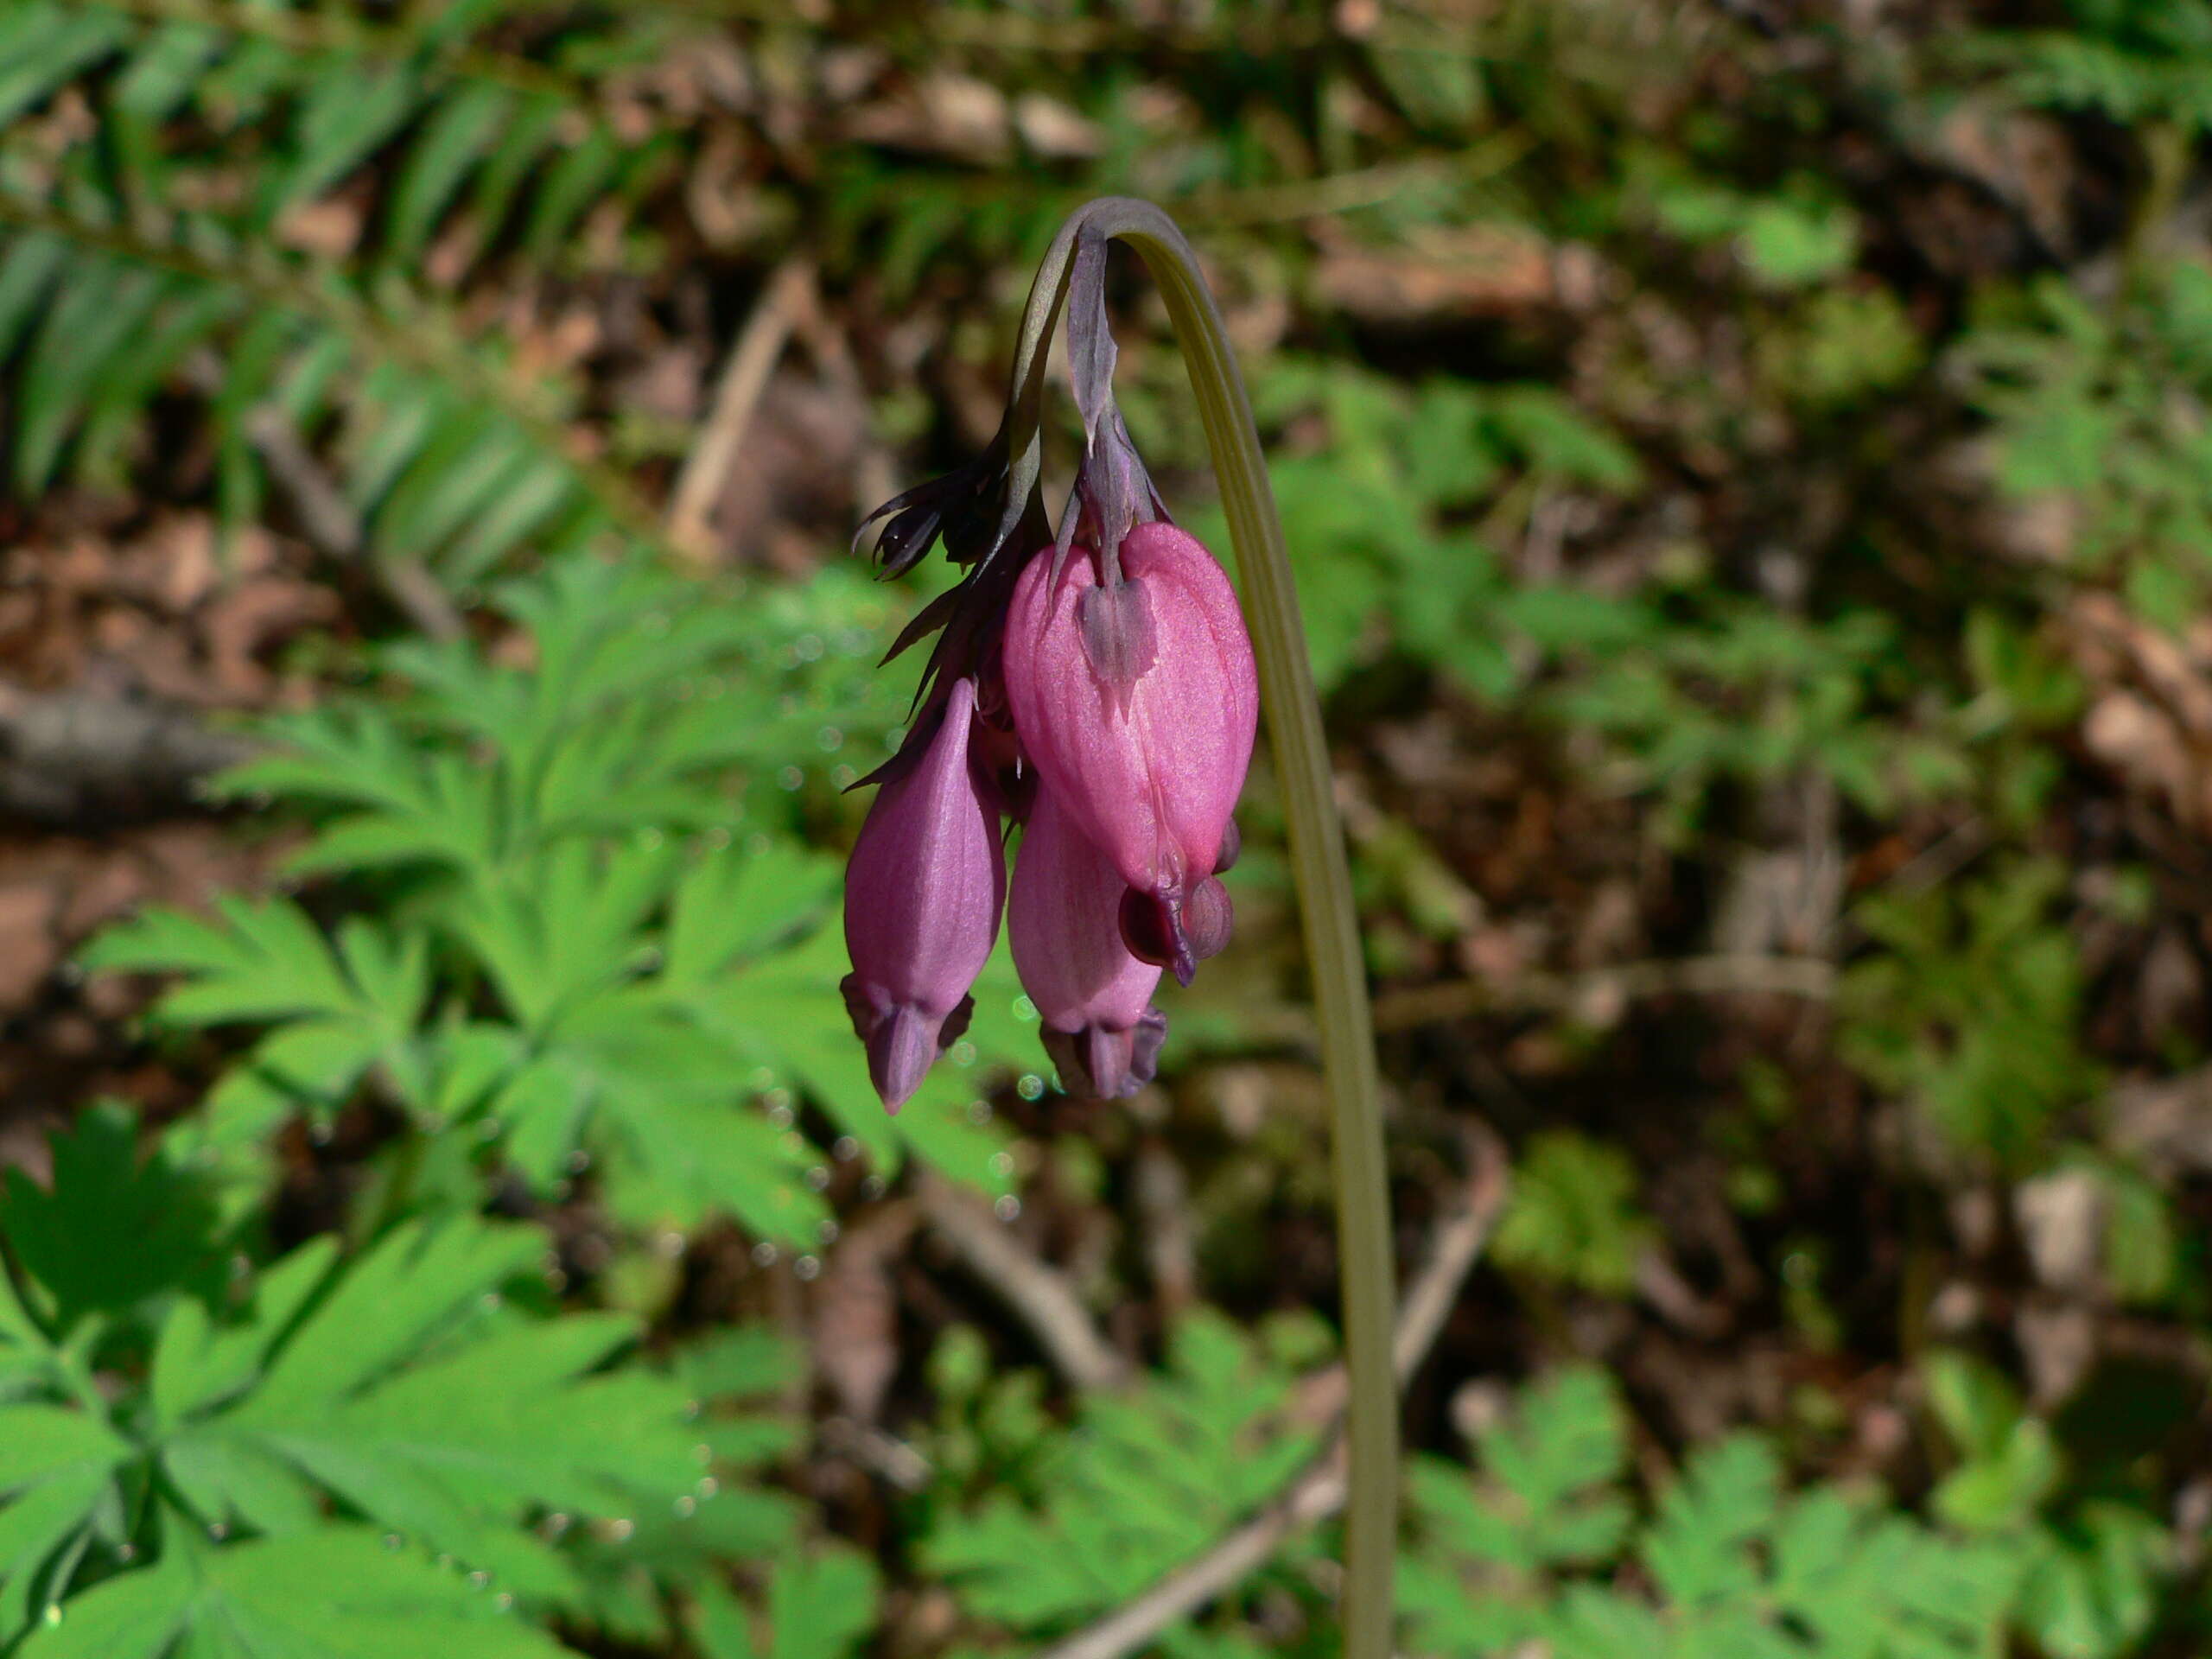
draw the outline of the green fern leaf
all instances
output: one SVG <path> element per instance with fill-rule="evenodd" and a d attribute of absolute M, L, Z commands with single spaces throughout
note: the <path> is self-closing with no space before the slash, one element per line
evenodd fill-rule
<path fill-rule="evenodd" d="M 636 1368 L 597 1376 L 594 1370 L 635 1334 L 626 1319 L 587 1314 L 536 1323 L 501 1318 L 496 1310 L 498 1287 L 535 1265 L 543 1240 L 527 1230 L 403 1228 L 357 1263 L 296 1325 L 264 1328 L 258 1376 L 230 1398 L 241 1353 L 212 1356 L 203 1335 L 194 1381 L 171 1383 L 165 1395 L 174 1414 L 159 1440 L 164 1470 L 204 1517 L 281 1535 L 318 1524 L 308 1484 L 335 1493 L 357 1512 L 452 1555 L 528 1599 L 573 1594 L 573 1568 L 517 1522 L 530 1511 L 552 1509 L 623 1517 L 642 1503 L 664 1508 L 690 1493 L 702 1471 L 678 1389 Z M 296 1288 L 311 1268 L 284 1263 L 276 1271 Z M 189 1352 L 195 1332 L 162 1340 Z"/>
<path fill-rule="evenodd" d="M 66 1333 L 91 1315 L 125 1315 L 156 1295 L 181 1288 L 208 1295 L 221 1285 L 220 1238 L 215 1209 L 205 1187 L 161 1153 L 142 1162 L 137 1154 L 136 1116 L 122 1104 L 107 1102 L 79 1114 L 68 1133 L 53 1135 L 51 1185 L 42 1187 L 18 1167 L 0 1175 L 0 1230 L 29 1281 L 34 1306 L 57 1331 Z M 134 1241 L 130 1249 L 116 1248 L 120 1237 Z"/>
<path fill-rule="evenodd" d="M 1134 1394 L 1086 1398 L 1076 1433 L 1051 1440 L 1035 1475 L 1036 1498 L 1027 1500 L 1001 1486 L 968 1513 L 947 1515 L 931 1529 L 921 1545 L 925 1561 L 976 1615 L 1033 1633 L 1058 1629 L 1118 1605 L 1173 1568 L 1185 1563 L 1278 1489 L 1313 1449 L 1310 1434 L 1270 1432 L 1272 1420 L 1288 1397 L 1290 1382 L 1216 1314 L 1200 1313 L 1185 1319 L 1172 1344 L 1169 1369 Z"/>
<path fill-rule="evenodd" d="M 355 1527 L 323 1527 L 290 1537 L 207 1550 L 188 1545 L 152 1569 L 123 1574 L 70 1601 L 52 1625 L 35 1630 L 18 1649 L 21 1659 L 160 1659 L 175 1652 L 315 1656 L 315 1659 L 404 1659 L 433 1651 L 448 1659 L 558 1659 L 569 1651 L 516 1616 L 506 1605 L 456 1573 L 435 1568 L 414 1553 L 390 1548 L 373 1530 Z"/>
<path fill-rule="evenodd" d="M 767 1640 L 757 1640 L 750 1620 L 737 1599 L 711 1582 L 699 1587 L 691 1628 L 705 1659 L 850 1659 L 876 1622 L 880 1577 L 873 1562 L 855 1550 L 837 1548 L 789 1559 L 778 1567 L 769 1584 L 766 1611 Z"/>

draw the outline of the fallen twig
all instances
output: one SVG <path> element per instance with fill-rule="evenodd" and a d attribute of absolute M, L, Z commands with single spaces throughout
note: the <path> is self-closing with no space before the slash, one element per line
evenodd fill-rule
<path fill-rule="evenodd" d="M 675 483 L 668 514 L 668 537 L 678 551 L 702 562 L 712 551 L 711 513 L 749 430 L 761 397 L 791 334 L 814 306 L 814 273 L 810 263 L 795 257 L 785 262 L 772 276 L 730 352 L 716 385 L 709 416 Z"/>
<path fill-rule="evenodd" d="M 328 559 L 365 565 L 381 588 L 422 634 L 439 641 L 459 639 L 466 630 L 461 613 L 434 577 L 415 558 L 372 553 L 359 517 L 280 409 L 266 405 L 247 418 L 246 431 L 273 478 L 288 492 L 308 541 Z"/>
<path fill-rule="evenodd" d="M 1024 1249 L 982 1201 L 926 1170 L 918 1173 L 917 1195 L 930 1226 L 1027 1325 L 1055 1368 L 1078 1389 L 1110 1389 L 1129 1379 L 1129 1363 L 1105 1340 L 1066 1277 Z"/>
<path fill-rule="evenodd" d="M 276 404 L 264 404 L 246 415 L 243 429 L 272 477 L 290 499 L 306 539 L 323 556 L 336 563 L 363 566 L 420 632 L 436 640 L 456 639 L 466 631 L 462 616 L 442 587 L 416 559 L 373 553 L 359 514 L 301 436 L 290 417 Z M 187 376 L 203 394 L 213 398 L 224 389 L 225 372 L 212 354 L 202 353 L 188 365 Z"/>
<path fill-rule="evenodd" d="M 1344 1435 L 1338 1426 L 1325 1447 L 1271 1503 L 1219 1540 L 1211 1549 L 1114 1612 L 1043 1651 L 1034 1659 L 1119 1659 L 1146 1644 L 1166 1627 L 1225 1592 L 1268 1560 L 1291 1534 L 1336 1513 L 1346 1497 Z M 1423 1266 L 1401 1305 L 1393 1338 L 1395 1369 L 1402 1386 L 1427 1356 L 1465 1279 L 1483 1252 L 1509 1190 L 1503 1150 L 1487 1131 L 1478 1131 L 1470 1146 L 1472 1168 L 1459 1200 L 1439 1220 Z M 1344 1388 L 1341 1368 L 1331 1368 L 1301 1390 L 1300 1411 L 1330 1402 L 1332 1413 L 1341 1411 Z"/>
<path fill-rule="evenodd" d="M 1722 955 L 1627 963 L 1573 975 L 1531 973 L 1516 976 L 1510 983 L 1494 985 L 1468 979 L 1382 993 L 1374 1000 L 1376 1028 L 1394 1031 L 1477 1014 L 1571 1009 L 1666 995 L 1770 994 L 1821 1001 L 1834 996 L 1837 969 L 1826 959 L 1809 957 Z"/>
<path fill-rule="evenodd" d="M 251 751 L 246 740 L 208 727 L 196 713 L 179 707 L 75 692 L 32 693 L 0 684 L 0 814 L 66 828 L 80 828 L 95 820 L 153 816 L 185 804 L 200 779 L 245 759 Z"/>

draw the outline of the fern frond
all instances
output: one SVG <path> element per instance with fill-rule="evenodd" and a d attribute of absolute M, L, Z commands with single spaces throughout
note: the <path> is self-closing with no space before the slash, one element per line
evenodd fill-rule
<path fill-rule="evenodd" d="M 221 389 L 213 409 L 232 518 L 257 513 L 264 486 L 252 436 L 253 416 L 270 405 L 305 430 L 332 429 L 344 488 L 378 556 L 423 562 L 457 584 L 474 581 L 525 542 L 552 554 L 614 536 L 657 545 L 657 518 L 623 475 L 575 454 L 559 423 L 565 391 L 516 376 L 461 335 L 433 305 L 372 301 L 334 275 L 313 273 L 200 219 L 183 222 L 175 238 L 157 238 L 127 223 L 91 218 L 13 189 L 1 191 L 0 351 L 17 357 L 18 423 L 11 469 L 17 491 L 35 494 L 63 471 L 113 474 L 153 400 L 200 351 L 217 353 Z"/>
<path fill-rule="evenodd" d="M 625 71 L 655 62 L 710 21 L 683 7 L 621 7 L 591 22 L 529 0 L 486 0 L 419 10 L 391 22 L 340 6 L 300 9 L 226 3 L 225 0 L 105 0 L 82 6 L 34 0 L 10 19 L 0 118 L 18 114 L 74 86 L 112 131 L 111 188 L 124 198 L 157 202 L 173 175 L 219 169 L 247 152 L 270 160 L 255 175 L 237 228 L 267 232 L 285 214 L 347 182 L 374 156 L 386 164 L 393 184 L 356 253 L 392 269 L 414 264 L 435 237 L 467 217 L 470 256 L 448 268 L 455 275 L 506 238 L 536 264 L 555 259 L 583 216 L 601 200 L 639 194 L 664 172 L 672 123 L 645 134 L 618 129 L 607 106 L 608 85 Z"/>

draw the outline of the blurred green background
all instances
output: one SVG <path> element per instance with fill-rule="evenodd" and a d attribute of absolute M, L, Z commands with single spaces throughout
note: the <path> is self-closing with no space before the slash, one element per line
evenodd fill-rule
<path fill-rule="evenodd" d="M 562 0 L 5 0 L 0 54 L 0 1650 L 26 1659 L 827 1659 L 1046 1654 L 1241 1539 L 1252 1547 L 1198 1603 L 1084 1654 L 1330 1655 L 1332 1526 L 1271 1518 L 1331 1423 L 1336 1311 L 1322 1106 L 1265 749 L 1245 799 L 1236 944 L 1179 995 L 1160 1085 L 1106 1108 L 1060 1096 L 1002 960 L 967 1039 L 895 1121 L 874 1103 L 837 994 L 839 865 L 912 683 L 874 658 L 944 573 L 878 585 L 846 544 L 868 507 L 970 456 L 993 430 L 1028 270 L 1070 207 L 1109 191 L 1160 201 L 1206 258 L 1268 440 L 1325 698 L 1382 1030 L 1402 1262 L 1446 1310 L 1410 1382 L 1402 1651 L 1418 1659 L 2179 1659 L 2210 1650 L 2212 1075 L 2206 980 L 2212 897 L 2212 3 L 2197 0 L 1079 0 L 1021 6 Z M 1115 277 L 1126 415 L 1179 518 L 1227 552 L 1165 315 L 1132 266 Z"/>

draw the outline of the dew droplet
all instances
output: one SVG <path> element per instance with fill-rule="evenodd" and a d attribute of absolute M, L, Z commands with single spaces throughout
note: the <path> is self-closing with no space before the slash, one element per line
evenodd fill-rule
<path fill-rule="evenodd" d="M 969 1104 L 968 1115 L 972 1123 L 980 1126 L 989 1122 L 993 1115 L 993 1109 L 988 1100 L 978 1099 Z"/>
<path fill-rule="evenodd" d="M 674 1500 L 673 1508 L 675 1515 L 679 1518 L 690 1518 L 696 1510 L 696 1500 L 687 1494 Z"/>
<path fill-rule="evenodd" d="M 811 1255 L 802 1255 L 794 1259 L 793 1270 L 797 1276 L 804 1281 L 810 1281 L 819 1274 L 821 1265 L 819 1259 Z"/>
<path fill-rule="evenodd" d="M 810 1188 L 817 1192 L 824 1191 L 830 1183 L 830 1172 L 826 1166 L 817 1165 L 810 1167 L 806 1171 L 804 1179 Z"/>
<path fill-rule="evenodd" d="M 697 1484 L 697 1493 L 702 1501 L 710 1499 L 718 1494 L 720 1488 L 718 1480 L 710 1475 L 701 1478 Z"/>
<path fill-rule="evenodd" d="M 471 1587 L 480 1591 L 489 1586 L 490 1576 L 487 1572 L 479 1569 L 467 1573 L 467 1581 Z"/>
<path fill-rule="evenodd" d="M 872 1200 L 882 1198 L 887 1191 L 887 1185 L 883 1177 L 878 1174 L 870 1174 L 862 1181 L 861 1192 L 863 1198 Z"/>
<path fill-rule="evenodd" d="M 1021 1206 L 1019 1198 L 1011 1194 L 1006 1194 L 995 1200 L 993 1207 L 995 1215 L 1002 1222 L 1010 1223 L 1018 1218 L 1021 1212 Z"/>
<path fill-rule="evenodd" d="M 779 1255 L 778 1248 L 773 1243 L 763 1240 L 754 1245 L 751 1253 L 752 1260 L 756 1266 L 766 1268 L 772 1265 L 778 1261 Z"/>
<path fill-rule="evenodd" d="M 605 1531 L 609 1541 L 617 1544 L 626 1542 L 634 1533 L 634 1523 L 627 1518 L 615 1518 L 607 1522 Z"/>
<path fill-rule="evenodd" d="M 590 1154 L 581 1147 L 569 1152 L 565 1160 L 565 1166 L 573 1173 L 580 1173 L 588 1169 L 591 1160 Z"/>
<path fill-rule="evenodd" d="M 1001 1149 L 989 1159 L 989 1167 L 993 1174 L 1001 1178 L 1008 1177 L 1013 1173 L 1014 1162 L 1012 1153 Z"/>
<path fill-rule="evenodd" d="M 842 745 L 843 734 L 839 728 L 833 726 L 824 726 L 817 732 L 817 740 L 819 746 L 825 753 L 834 753 Z"/>
<path fill-rule="evenodd" d="M 832 1156 L 839 1161 L 849 1161 L 857 1156 L 861 1149 L 860 1143 L 855 1136 L 849 1135 L 842 1135 L 836 1139 L 831 1148 Z"/>
<path fill-rule="evenodd" d="M 804 778 L 802 770 L 795 766 L 787 766 L 780 770 L 778 774 L 779 785 L 787 791 L 796 791 L 803 786 Z"/>
<path fill-rule="evenodd" d="M 1039 1075 L 1033 1073 L 1023 1073 L 1017 1081 L 1016 1091 L 1023 1100 L 1034 1101 L 1041 1097 L 1045 1089 L 1044 1080 Z"/>
<path fill-rule="evenodd" d="M 949 1057 L 954 1065 L 960 1067 L 970 1067 L 976 1062 L 979 1052 L 976 1045 L 971 1041 L 963 1039 L 953 1045 L 949 1052 Z"/>
<path fill-rule="evenodd" d="M 384 1535 L 381 1541 L 384 1548 L 388 1551 L 397 1553 L 404 1548 L 405 1541 L 403 1535 L 397 1532 L 390 1532 Z"/>
<path fill-rule="evenodd" d="M 840 1228 L 835 1220 L 824 1220 L 819 1225 L 817 1236 L 820 1243 L 826 1246 L 835 1243 L 840 1236 Z"/>

